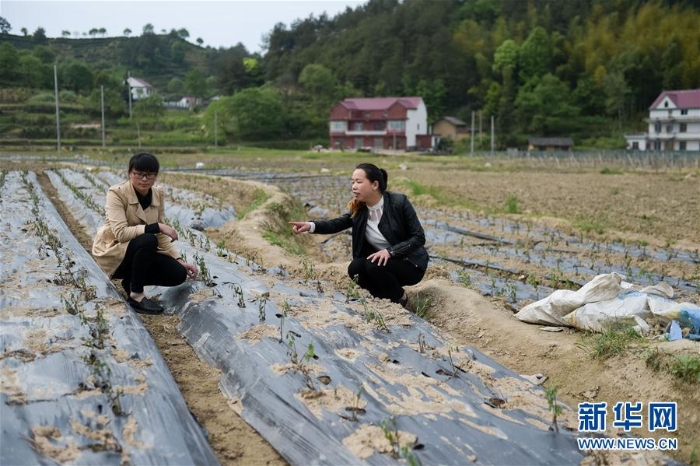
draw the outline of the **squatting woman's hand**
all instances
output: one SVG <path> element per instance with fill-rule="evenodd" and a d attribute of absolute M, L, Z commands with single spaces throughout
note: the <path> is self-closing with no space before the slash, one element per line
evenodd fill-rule
<path fill-rule="evenodd" d="M 161 223 L 159 223 L 159 228 L 161 233 L 171 238 L 171 242 L 178 240 L 178 235 L 177 231 L 173 228 L 165 224 Z"/>
<path fill-rule="evenodd" d="M 195 265 L 191 264 L 185 262 L 180 260 L 180 263 L 184 266 L 187 271 L 187 275 L 188 277 L 193 279 L 197 277 L 199 272 L 197 267 Z"/>
<path fill-rule="evenodd" d="M 292 230 L 294 234 L 297 234 L 310 231 L 311 226 L 310 222 L 309 222 L 290 221 L 289 223 L 293 226 Z"/>
<path fill-rule="evenodd" d="M 391 256 L 389 252 L 385 249 L 369 255 L 367 258 L 373 263 L 377 260 L 377 265 L 382 266 L 386 265 L 388 261 Z"/>

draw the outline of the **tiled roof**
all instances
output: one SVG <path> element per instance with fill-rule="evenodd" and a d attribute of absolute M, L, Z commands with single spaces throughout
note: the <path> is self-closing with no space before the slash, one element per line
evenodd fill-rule
<path fill-rule="evenodd" d="M 456 126 L 466 126 L 466 123 L 463 121 L 455 117 L 450 116 L 446 116 L 442 118 Z"/>
<path fill-rule="evenodd" d="M 564 147 L 573 146 L 573 142 L 572 138 L 560 137 L 549 137 L 551 138 L 543 137 L 539 138 L 528 138 L 528 144 L 534 146 L 553 146 Z"/>
<path fill-rule="evenodd" d="M 151 88 L 153 87 L 151 84 L 144 80 L 139 78 L 132 77 L 128 78 L 133 82 L 131 84 L 133 88 L 135 84 L 137 84 L 143 87 Z"/>
<path fill-rule="evenodd" d="M 679 90 L 663 91 L 656 99 L 651 106 L 650 109 L 654 109 L 668 96 L 678 109 L 683 109 L 700 108 L 700 89 L 694 89 L 692 90 Z"/>
<path fill-rule="evenodd" d="M 380 98 L 351 98 L 343 100 L 341 104 L 347 108 L 353 110 L 364 110 L 368 111 L 377 110 L 382 110 L 387 109 L 398 102 L 405 107 L 411 109 L 416 109 L 422 100 L 422 97 L 382 97 Z"/>

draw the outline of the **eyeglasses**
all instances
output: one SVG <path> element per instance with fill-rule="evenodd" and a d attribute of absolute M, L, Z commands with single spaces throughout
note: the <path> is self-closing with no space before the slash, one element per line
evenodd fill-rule
<path fill-rule="evenodd" d="M 134 171 L 130 173 L 135 177 L 144 180 L 152 180 L 156 178 L 158 174 L 156 173 L 143 173 Z"/>

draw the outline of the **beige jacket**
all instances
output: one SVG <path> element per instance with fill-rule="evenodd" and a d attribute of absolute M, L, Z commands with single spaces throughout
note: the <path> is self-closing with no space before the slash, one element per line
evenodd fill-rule
<path fill-rule="evenodd" d="M 144 211 L 141 206 L 131 183 L 129 180 L 110 187 L 106 199 L 106 215 L 105 224 L 99 229 L 93 242 L 92 253 L 100 267 L 111 277 L 123 260 L 129 241 L 145 233 L 146 225 L 154 223 L 165 223 L 164 206 L 164 193 L 162 187 L 152 187 L 152 204 Z M 180 255 L 173 246 L 170 237 L 158 232 L 157 236 L 159 252 L 177 259 Z"/>

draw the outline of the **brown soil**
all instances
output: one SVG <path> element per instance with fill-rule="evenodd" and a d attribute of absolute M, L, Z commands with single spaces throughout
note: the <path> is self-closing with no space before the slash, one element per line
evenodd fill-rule
<path fill-rule="evenodd" d="M 382 159 L 374 162 L 388 169 L 393 181 L 406 178 L 441 191 L 451 206 L 445 207 L 430 196 L 410 196 L 418 208 L 440 209 L 446 213 L 463 212 L 517 218 L 539 224 L 555 225 L 566 231 L 577 231 L 576 222 L 595 222 L 604 232 L 598 233 L 585 231 L 580 233 L 602 242 L 616 239 L 662 246 L 669 245 L 690 251 L 700 250 L 697 233 L 700 228 L 700 192 L 697 173 L 626 173 L 603 175 L 596 172 L 569 173 L 547 169 L 491 172 L 465 168 L 455 161 L 409 159 L 407 171 L 398 170 L 400 160 Z M 485 298 L 475 291 L 448 281 L 448 267 L 432 265 L 424 281 L 408 290 L 410 298 L 430 296 L 432 301 L 427 318 L 462 344 L 471 345 L 520 374 L 544 374 L 549 377 L 544 386 L 556 386 L 560 397 L 571 406 L 583 401 L 607 401 L 610 407 L 619 401 L 678 401 L 678 432 L 655 435 L 642 431 L 643 436 L 675 436 L 680 440 L 676 459 L 687 461 L 700 453 L 700 391 L 697 384 L 679 381 L 667 373 L 653 371 L 647 367 L 641 353 L 644 348 L 659 346 L 665 351 L 699 354 L 698 344 L 686 341 L 671 343 L 644 341 L 620 356 L 602 361 L 589 358 L 585 349 L 585 340 L 581 333 L 570 331 L 552 333 L 514 319 L 502 301 Z M 233 415 L 227 401 L 218 390 L 218 373 L 197 359 L 192 349 L 176 334 L 176 318 L 155 317 L 144 319 L 182 391 L 191 410 L 210 433 L 210 440 L 223 463 L 280 464 L 284 461 L 241 419 Z M 282 265 L 293 273 L 302 274 L 299 261 L 278 247 L 270 246 L 261 236 L 265 222 L 273 222 L 263 207 L 236 225 L 228 224 L 219 231 L 208 232 L 217 240 L 224 239 L 229 249 L 260 260 L 267 266 Z M 166 182 L 190 189 L 197 188 L 228 201 L 241 211 L 257 185 L 218 180 L 215 184 L 194 182 L 190 178 L 173 175 Z M 324 238 L 306 235 L 303 240 L 318 264 L 319 277 L 341 290 L 346 290 L 344 245 L 338 248 L 335 264 L 316 248 Z M 321 167 L 347 172 L 358 161 L 341 160 L 303 161 L 303 169 L 318 173 Z M 517 195 L 523 215 L 504 215 L 504 205 L 509 195 Z M 90 238 L 81 237 L 75 222 L 58 201 L 54 203 L 88 251 Z M 251 158 L 239 163 L 247 169 L 265 169 L 264 163 Z M 697 283 L 697 267 L 678 265 L 680 271 Z M 41 175 L 42 186 L 53 196 L 48 179 Z M 485 233 L 502 236 L 502 232 L 485 229 Z M 278 201 L 279 192 L 272 191 L 273 198 Z M 649 268 L 662 267 L 654 262 Z M 519 264 L 527 272 L 528 265 Z"/>

